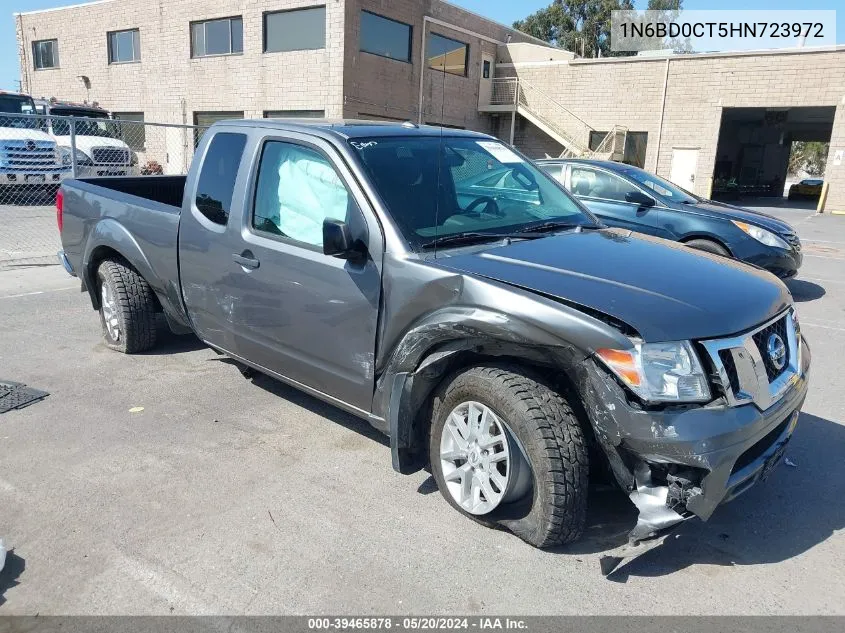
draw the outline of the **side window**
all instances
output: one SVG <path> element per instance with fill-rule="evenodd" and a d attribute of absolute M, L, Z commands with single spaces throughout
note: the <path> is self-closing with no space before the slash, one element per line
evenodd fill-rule
<path fill-rule="evenodd" d="M 314 247 L 323 247 L 322 231 L 323 221 L 328 218 L 347 221 L 349 208 L 354 202 L 344 184 L 328 159 L 318 152 L 306 147 L 284 142 L 270 141 L 265 144 L 260 161 L 252 222 L 253 228 L 258 231 L 284 237 Z"/>
<path fill-rule="evenodd" d="M 238 170 L 246 143 L 246 136 L 242 134 L 221 132 L 214 135 L 204 159 L 199 177 L 195 201 L 197 209 L 210 221 L 220 225 L 225 225 L 228 219 Z"/>
<path fill-rule="evenodd" d="M 639 189 L 622 178 L 605 172 L 597 171 L 596 174 L 597 179 L 596 190 L 591 194 L 596 197 L 626 202 L 626 194 L 630 192 L 639 191 Z"/>
<path fill-rule="evenodd" d="M 571 169 L 571 192 L 578 196 L 589 197 L 595 195 L 592 193 L 596 186 L 596 174 L 595 170 L 573 165 Z"/>

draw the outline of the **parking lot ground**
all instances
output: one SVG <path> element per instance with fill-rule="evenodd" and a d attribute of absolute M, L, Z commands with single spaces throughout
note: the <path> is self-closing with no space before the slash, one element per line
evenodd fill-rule
<path fill-rule="evenodd" d="M 661 547 L 632 562 L 612 581 L 600 576 L 598 560 L 604 551 L 621 543 L 636 514 L 623 494 L 596 491 L 591 497 L 590 526 L 583 542 L 553 551 L 535 550 L 507 532 L 487 529 L 459 516 L 442 499 L 425 471 L 406 477 L 392 471 L 387 442 L 364 423 L 267 378 L 243 379 L 237 369 L 191 338 L 168 337 L 153 353 L 128 357 L 107 350 L 100 342 L 99 319 L 87 300 L 57 266 L 0 271 L 0 380 L 19 381 L 51 393 L 44 401 L 0 416 L 0 535 L 14 552 L 0 578 L 0 614 L 287 614 L 291 613 L 666 614 L 845 614 L 845 586 L 840 579 L 845 560 L 845 459 L 845 391 L 841 374 L 845 340 L 845 217 L 813 216 L 805 209 L 778 208 L 774 212 L 790 219 L 804 239 L 806 259 L 799 278 L 790 283 L 813 354 L 811 390 L 787 456 L 793 466 L 781 464 L 768 481 L 718 511 L 707 524 L 692 519 Z"/>

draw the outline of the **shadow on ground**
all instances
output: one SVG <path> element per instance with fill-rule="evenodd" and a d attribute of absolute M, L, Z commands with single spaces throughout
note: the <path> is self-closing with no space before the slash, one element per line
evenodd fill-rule
<path fill-rule="evenodd" d="M 6 602 L 5 593 L 8 589 L 12 588 L 20 584 L 19 578 L 25 569 L 25 560 L 16 554 L 13 549 L 6 553 L 5 567 L 0 572 L 0 606 Z"/>
<path fill-rule="evenodd" d="M 795 301 L 800 302 L 804 302 L 816 300 L 822 297 L 826 294 L 826 290 L 821 286 L 815 283 L 799 279 L 787 280 L 786 284 L 792 294 Z"/>
<path fill-rule="evenodd" d="M 767 482 L 758 485 L 731 503 L 719 508 L 707 523 L 694 519 L 683 525 L 660 546 L 631 561 L 612 575 L 611 579 L 624 582 L 630 576 L 651 577 L 667 575 L 694 565 L 725 567 L 744 565 L 762 565 L 784 561 L 808 551 L 826 540 L 835 532 L 845 527 L 845 499 L 842 494 L 842 483 L 837 474 L 841 469 L 842 447 L 845 442 L 845 425 L 802 412 L 794 437 L 787 452 L 787 457 L 795 466 L 779 465 Z"/>

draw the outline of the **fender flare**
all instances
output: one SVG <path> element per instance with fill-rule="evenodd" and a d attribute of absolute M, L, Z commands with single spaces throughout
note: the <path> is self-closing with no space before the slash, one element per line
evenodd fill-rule
<path fill-rule="evenodd" d="M 82 272 L 83 282 L 88 291 L 94 309 L 99 309 L 99 299 L 95 283 L 96 271 L 93 264 L 101 259 L 98 255 L 105 249 L 115 252 L 128 261 L 152 288 L 158 297 L 161 297 L 161 289 L 151 265 L 134 238 L 126 228 L 114 219 L 104 218 L 97 223 L 90 233 L 82 259 Z"/>
<path fill-rule="evenodd" d="M 404 475 L 420 470 L 425 459 L 420 459 L 420 430 L 417 426 L 418 415 L 431 392 L 459 355 L 465 353 L 483 356 L 515 356 L 533 364 L 554 364 L 564 372 L 585 357 L 585 353 L 555 334 L 537 325 L 495 310 L 463 307 L 447 307 L 431 313 L 413 325 L 399 341 L 386 364 L 380 380 L 380 396 L 375 403 L 385 419 L 390 441 L 393 468 Z"/>

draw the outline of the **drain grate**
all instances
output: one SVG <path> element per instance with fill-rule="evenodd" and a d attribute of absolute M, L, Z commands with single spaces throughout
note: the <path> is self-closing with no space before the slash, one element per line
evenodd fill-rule
<path fill-rule="evenodd" d="M 22 383 L 12 382 L 4 382 L 0 381 L 0 413 L 4 413 L 11 410 L 23 408 L 48 396 L 48 392 L 28 387 Z"/>

